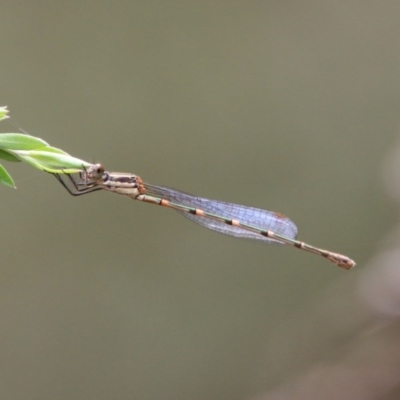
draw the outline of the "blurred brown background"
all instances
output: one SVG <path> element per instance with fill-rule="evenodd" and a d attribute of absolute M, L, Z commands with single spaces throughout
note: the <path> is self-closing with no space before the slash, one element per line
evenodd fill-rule
<path fill-rule="evenodd" d="M 374 2 L 322 1 L 191 1 L 99 1 L 95 2 L 11 1 L 2 3 L 0 19 L 0 105 L 8 105 L 18 126 L 79 158 L 104 163 L 107 169 L 134 172 L 149 182 L 174 187 L 197 195 L 279 211 L 291 217 L 299 226 L 301 240 L 348 255 L 358 261 L 357 269 L 347 273 L 321 258 L 289 248 L 240 241 L 205 230 L 173 212 L 102 192 L 73 199 L 52 177 L 23 164 L 4 164 L 16 181 L 19 190 L 0 187 L 2 202 L 0 284 L 0 389 L 2 399 L 175 399 L 250 399 L 262 392 L 266 398 L 292 398 L 307 385 L 299 383 L 290 395 L 277 394 L 281 388 L 316 367 L 319 384 L 326 381 L 341 389 L 342 383 L 317 365 L 344 365 L 366 333 L 377 335 L 376 317 L 363 302 L 369 291 L 362 284 L 368 261 L 388 239 L 387 232 L 395 228 L 398 213 L 382 182 L 382 167 L 390 149 L 396 145 L 400 120 L 400 3 L 396 1 Z M 343 386 L 342 398 L 399 398 L 396 381 L 400 368 L 387 389 L 370 394 L 368 377 L 359 381 L 368 397 Z M 390 350 L 386 358 L 379 352 L 388 340 L 379 336 L 366 347 L 374 353 L 351 368 L 353 372 L 366 365 L 376 366 L 376 355 L 398 367 Z M 331 398 L 331 388 L 325 388 L 299 398 Z M 16 132 L 17 127 L 2 121 L 1 131 Z"/>

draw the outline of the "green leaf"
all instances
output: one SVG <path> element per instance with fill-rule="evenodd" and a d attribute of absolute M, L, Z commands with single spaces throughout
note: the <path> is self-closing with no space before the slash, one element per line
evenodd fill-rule
<path fill-rule="evenodd" d="M 16 150 L 9 152 L 11 153 L 22 161 L 25 161 L 39 169 L 54 173 L 75 173 L 81 171 L 82 169 L 91 165 L 85 161 L 71 156 L 66 153 L 54 152 L 58 149 L 53 148 L 49 151 L 44 150 L 38 151 L 34 150 L 30 151 Z"/>
<path fill-rule="evenodd" d="M 43 140 L 29 135 L 16 133 L 5 133 L 0 135 L 0 149 L 9 150 L 33 150 L 42 148 L 48 146 L 48 143 Z"/>
<path fill-rule="evenodd" d="M 7 110 L 7 106 L 4 106 L 0 107 L 0 120 L 1 120 L 9 118 L 9 116 L 7 115 L 9 111 Z"/>
<path fill-rule="evenodd" d="M 90 166 L 91 164 L 87 162 L 71 156 L 63 150 L 51 146 L 45 141 L 39 138 L 27 134 L 15 133 L 5 133 L 0 135 L 0 159 L 13 162 L 18 162 L 23 161 L 43 171 L 61 174 L 68 174 L 77 173 Z M 0 182 L 9 186 L 15 187 L 12 178 L 2 166 L 0 166 Z M 7 114 L 8 112 L 7 107 L 0 107 L 0 120 L 8 118 Z"/>
<path fill-rule="evenodd" d="M 15 188 L 15 186 L 14 182 L 12 178 L 8 173 L 5 168 L 1 165 L 0 166 L 0 183 L 10 187 Z"/>
<path fill-rule="evenodd" d="M 24 156 L 23 161 L 42 171 L 55 174 L 71 174 L 78 173 L 82 171 L 82 166 L 79 168 L 62 168 L 58 167 L 58 168 L 55 167 L 50 164 L 42 163 L 44 162 L 39 162 L 33 158 L 28 156 Z"/>
<path fill-rule="evenodd" d="M 20 160 L 16 157 L 10 153 L 6 151 L 2 150 L 0 150 L 0 158 L 1 158 L 7 161 L 14 162 L 19 162 L 22 160 Z"/>
<path fill-rule="evenodd" d="M 47 147 L 38 148 L 40 149 L 35 149 L 35 151 L 43 151 L 55 153 L 62 154 L 69 156 L 70 156 L 69 154 L 62 150 L 51 146 L 45 146 Z"/>

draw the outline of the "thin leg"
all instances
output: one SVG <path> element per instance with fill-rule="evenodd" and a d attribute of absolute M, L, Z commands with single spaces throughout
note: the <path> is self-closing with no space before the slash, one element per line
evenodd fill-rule
<path fill-rule="evenodd" d="M 59 174 L 52 174 L 61 184 L 72 196 L 78 196 L 97 191 L 102 189 L 101 187 L 97 186 L 97 184 L 96 183 L 86 184 L 85 183 L 76 181 L 70 174 L 66 174 L 62 175 L 65 176 L 69 179 L 73 186 L 73 187 L 68 186 L 61 177 L 61 175 Z"/>

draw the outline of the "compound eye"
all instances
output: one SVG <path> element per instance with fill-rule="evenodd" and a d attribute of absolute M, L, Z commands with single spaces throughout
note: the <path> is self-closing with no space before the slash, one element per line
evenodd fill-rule
<path fill-rule="evenodd" d="M 104 168 L 102 164 L 95 164 L 95 173 L 100 177 L 102 176 L 104 172 Z"/>

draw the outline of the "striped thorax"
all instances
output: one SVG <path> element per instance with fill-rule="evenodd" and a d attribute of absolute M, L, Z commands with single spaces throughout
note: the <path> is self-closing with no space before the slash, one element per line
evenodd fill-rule
<path fill-rule="evenodd" d="M 85 172 L 83 172 L 81 177 L 86 183 L 90 185 L 92 184 L 100 186 L 105 190 L 119 194 L 128 196 L 135 199 L 140 195 L 145 194 L 145 189 L 142 180 L 139 176 L 129 173 L 120 173 L 116 172 L 110 173 L 104 170 L 103 164 L 94 164 L 88 168 Z"/>

